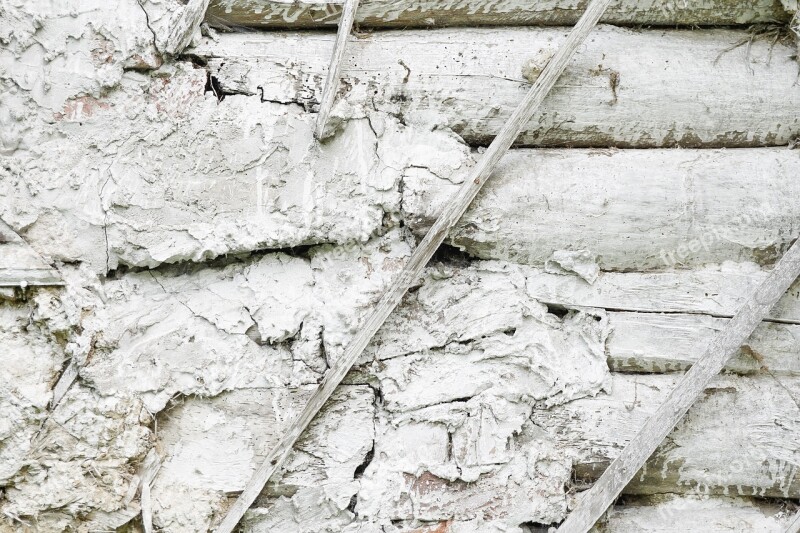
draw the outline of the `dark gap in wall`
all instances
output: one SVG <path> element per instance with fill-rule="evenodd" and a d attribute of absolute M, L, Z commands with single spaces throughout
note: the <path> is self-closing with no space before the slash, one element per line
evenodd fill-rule
<path fill-rule="evenodd" d="M 557 529 L 561 522 L 557 522 L 549 524 L 542 523 L 538 522 L 526 522 L 519 525 L 524 533 L 548 533 Z"/>
<path fill-rule="evenodd" d="M 160 273 L 165 276 L 172 277 L 183 275 L 190 275 L 209 268 L 223 268 L 229 265 L 249 262 L 265 255 L 279 253 L 295 258 L 310 259 L 310 250 L 318 246 L 322 246 L 328 243 L 323 243 L 316 245 L 301 245 L 293 247 L 279 248 L 268 248 L 245 252 L 224 254 L 208 260 L 201 258 L 196 261 L 183 261 L 175 263 L 163 263 L 154 267 L 132 266 L 121 263 L 115 269 L 109 270 L 106 274 L 106 279 L 120 279 L 126 275 L 144 272 Z"/>
<path fill-rule="evenodd" d="M 433 256 L 429 264 L 439 263 L 459 267 L 467 267 L 477 259 L 457 247 L 443 242 L 439 247 Z"/>
<path fill-rule="evenodd" d="M 552 314 L 562 319 L 570 312 L 570 309 L 560 304 L 546 303 L 548 313 Z"/>
<path fill-rule="evenodd" d="M 223 90 L 217 78 L 209 73 L 207 73 L 207 81 L 205 86 L 204 93 L 212 92 L 217 99 L 218 102 L 222 102 L 227 94 Z"/>
<path fill-rule="evenodd" d="M 373 440 L 373 445 L 371 449 L 367 453 L 362 463 L 357 466 L 354 472 L 354 479 L 360 479 L 371 462 L 373 460 L 375 452 L 375 444 Z"/>

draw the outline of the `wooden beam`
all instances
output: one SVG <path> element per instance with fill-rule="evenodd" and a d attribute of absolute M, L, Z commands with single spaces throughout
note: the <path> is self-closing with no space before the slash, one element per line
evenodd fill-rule
<path fill-rule="evenodd" d="M 800 158 L 796 152 L 784 147 L 730 150 L 650 150 L 512 149 L 499 165 L 492 181 L 484 188 L 449 235 L 448 242 L 476 257 L 542 266 L 556 251 L 587 249 L 597 256 L 602 271 L 643 271 L 677 267 L 683 269 L 728 261 L 750 261 L 771 266 L 789 245 L 800 221 Z M 402 206 L 406 223 L 417 235 L 422 235 L 458 186 L 443 176 L 439 177 L 421 168 L 404 174 Z M 647 176 L 649 187 L 640 187 L 642 176 Z"/>
<path fill-rule="evenodd" d="M 325 126 L 334 102 L 338 87 L 347 40 L 351 32 L 359 0 L 346 0 L 341 19 L 339 23 L 337 35 L 324 87 L 315 129 L 315 135 L 318 140 L 324 139 Z"/>
<path fill-rule="evenodd" d="M 290 454 L 294 444 L 331 395 L 361 354 L 374 335 L 401 300 L 411 284 L 417 279 L 452 227 L 456 224 L 494 169 L 497 163 L 507 151 L 553 87 L 578 49 L 595 26 L 611 0 L 593 0 L 562 46 L 548 63 L 507 123 L 488 148 L 459 191 L 415 250 L 408 263 L 384 294 L 374 310 L 342 355 L 332 366 L 300 415 L 285 432 L 282 438 L 253 476 L 216 531 L 218 533 L 230 533 L 262 490 L 268 480 L 282 465 Z"/>
<path fill-rule="evenodd" d="M 780 503 L 751 498 L 733 497 L 677 497 L 666 495 L 659 495 L 630 499 L 610 512 L 606 522 L 598 528 L 598 532 L 631 533 L 662 533 L 671 532 L 694 533 L 730 533 L 734 531 L 768 533 L 783 533 L 784 529 L 791 519 L 782 508 Z"/>
<path fill-rule="evenodd" d="M 712 340 L 700 358 L 684 376 L 676 387 L 589 491 L 583 494 L 576 507 L 557 531 L 561 533 L 586 533 L 604 513 L 669 433 L 688 411 L 709 384 L 768 314 L 771 309 L 800 275 L 800 239 L 798 239 L 781 259 L 767 278 L 755 291 L 730 321 Z"/>
<path fill-rule="evenodd" d="M 542 107 L 515 142 L 517 146 L 553 147 L 706 148 L 785 146 L 800 132 L 800 85 L 796 84 L 797 68 L 795 44 L 756 38 L 750 47 L 736 45 L 751 39 L 747 31 L 727 29 L 688 31 L 664 30 L 639 30 L 605 26 L 592 33 L 590 47 L 575 58 Z M 374 32 L 366 38 L 349 40 L 341 77 L 342 88 L 336 98 L 348 104 L 341 118 L 358 118 L 375 110 L 403 118 L 405 122 L 449 127 L 470 144 L 488 145 L 524 96 L 530 80 L 567 36 L 566 28 L 473 28 Z M 335 36 L 324 32 L 220 33 L 218 40 L 204 39 L 191 52 L 208 59 L 208 67 L 224 92 L 260 95 L 266 100 L 310 106 L 318 105 Z"/>
<path fill-rule="evenodd" d="M 586 5 L 586 0 L 555 0 L 531 2 L 527 0 L 363 0 L 356 19 L 360 26 L 372 28 L 411 28 L 415 27 L 545 25 L 571 26 L 576 22 Z M 790 16 L 779 2 L 771 0 L 698 0 L 675 2 L 643 2 L 639 0 L 619 0 L 611 5 L 601 20 L 605 23 L 619 25 L 669 26 L 686 25 L 696 26 L 768 23 L 787 23 Z M 329 28 L 335 25 L 342 8 L 343 0 L 211 0 L 205 19 L 212 26 L 228 30 L 238 26 L 271 29 L 290 28 L 294 29 Z"/>

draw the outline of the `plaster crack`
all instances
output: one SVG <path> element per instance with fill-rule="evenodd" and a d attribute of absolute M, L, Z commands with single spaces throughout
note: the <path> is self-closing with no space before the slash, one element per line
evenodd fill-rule
<path fill-rule="evenodd" d="M 158 47 L 157 42 L 157 35 L 153 28 L 152 29 L 151 23 L 148 12 L 146 10 L 142 1 L 143 0 L 137 0 L 137 3 L 143 12 L 145 17 L 147 29 L 151 32 L 153 40 L 152 41 L 153 46 L 157 53 L 162 54 Z"/>

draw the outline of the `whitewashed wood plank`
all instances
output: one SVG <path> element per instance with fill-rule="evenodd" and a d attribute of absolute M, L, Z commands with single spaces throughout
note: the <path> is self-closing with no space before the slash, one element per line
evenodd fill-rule
<path fill-rule="evenodd" d="M 797 135 L 800 124 L 800 85 L 796 84 L 797 67 L 794 44 L 757 39 L 752 44 L 725 51 L 751 35 L 738 30 L 665 31 L 632 30 L 605 26 L 598 29 L 584 51 L 573 61 L 544 106 L 527 125 L 516 144 L 542 146 L 599 147 L 746 147 L 785 145 Z M 530 85 L 525 75 L 532 79 L 567 35 L 563 28 L 506 28 L 502 31 L 474 28 L 430 31 L 394 31 L 374 33 L 349 43 L 342 75 L 342 88 L 331 118 L 363 116 L 374 109 L 390 112 L 408 122 L 451 128 L 470 143 L 487 143 L 498 133 Z M 206 40 L 190 52 L 209 59 L 210 70 L 225 91 L 258 94 L 271 101 L 300 103 L 313 108 L 320 100 L 325 70 L 335 36 L 316 32 L 269 32 L 220 35 L 218 41 Z"/>
<path fill-rule="evenodd" d="M 410 286 L 419 278 L 424 268 L 490 175 L 497 163 L 507 151 L 558 80 L 609 4 L 611 0 L 593 0 L 588 8 L 559 49 L 545 67 L 536 81 L 476 166 L 462 187 L 422 241 L 413 252 L 408 262 L 390 287 L 385 291 L 373 312 L 364 323 L 343 354 L 329 370 L 302 412 L 287 429 L 285 434 L 253 476 L 238 499 L 231 508 L 217 529 L 217 533 L 231 533 L 271 476 L 282 467 L 294 444 L 344 378 L 388 316 L 400 302 Z"/>
<path fill-rule="evenodd" d="M 547 273 L 540 269 L 525 269 L 528 295 L 544 303 L 558 306 L 589 307 L 651 313 L 680 313 L 703 314 L 721 317 L 731 317 L 746 299 L 767 276 L 767 272 L 752 263 L 728 263 L 687 270 L 672 270 L 655 272 L 601 273 L 595 282 L 591 285 L 576 275 L 563 275 Z M 781 299 L 769 315 L 771 320 L 792 323 L 800 323 L 800 282 L 796 282 Z"/>
<path fill-rule="evenodd" d="M 511 25 L 573 25 L 586 5 L 586 0 L 539 0 L 532 2 L 515 0 L 364 0 L 356 20 L 362 27 L 385 27 Z M 735 0 L 694 0 L 690 2 L 664 2 L 633 0 L 620 0 L 610 6 L 602 21 L 611 24 L 650 25 L 722 25 L 776 22 L 786 22 L 789 18 L 778 2 L 771 0 L 758 0 L 746 2 Z M 206 21 L 213 26 L 224 28 L 239 26 L 265 28 L 317 28 L 334 26 L 342 9 L 342 0 L 212 0 L 206 15 Z"/>
<path fill-rule="evenodd" d="M 721 370 L 800 274 L 800 240 L 794 243 L 762 283 L 749 296 L 733 317 L 705 348 L 702 355 L 628 443 L 620 454 L 580 500 L 577 506 L 558 529 L 563 533 L 584 533 L 592 527 L 613 502 L 666 437 L 686 414 L 711 381 Z"/>
<path fill-rule="evenodd" d="M 790 498 L 797 498 L 800 493 L 798 473 L 799 451 L 795 443 L 798 437 L 797 406 L 787 391 L 800 392 L 800 381 L 795 377 L 782 377 L 783 388 L 771 375 L 753 377 L 719 377 L 714 380 L 686 417 L 660 446 L 624 488 L 625 494 L 685 493 Z M 548 410 L 534 409 L 531 420 L 555 439 L 557 446 L 567 449 L 574 459 L 575 477 L 584 482 L 596 480 L 657 410 L 680 380 L 679 376 L 614 374 L 609 393 L 577 400 Z"/>
<path fill-rule="evenodd" d="M 725 325 L 728 319 L 699 315 L 608 312 L 610 333 L 606 345 L 609 368 L 615 371 L 654 373 L 686 371 L 699 357 L 696 348 L 705 340 L 719 332 Z M 766 374 L 800 376 L 800 326 L 764 322 L 756 329 L 743 348 L 725 367 L 725 371 L 741 374 Z"/>
<path fill-rule="evenodd" d="M 519 337 L 531 315 L 555 320 L 568 330 L 583 323 L 570 315 L 560 318 L 538 309 L 538 303 L 526 290 L 526 285 L 539 274 L 538 270 L 505 263 L 476 261 L 467 265 L 437 264 L 427 268 L 424 282 L 417 290 L 407 296 L 378 332 L 359 361 L 366 369 L 376 359 L 385 362 L 394 358 L 439 351 L 445 359 L 477 342 L 487 360 L 495 359 L 512 343 L 519 343 L 511 352 L 524 353 L 527 349 Z M 573 306 L 588 315 L 600 318 L 608 333 L 602 342 L 608 365 L 615 371 L 642 373 L 684 372 L 697 358 L 696 347 L 723 327 L 728 319 L 699 313 L 614 311 L 598 307 Z M 765 322 L 758 327 L 747 343 L 754 354 L 741 351 L 726 367 L 727 371 L 742 374 L 800 375 L 800 325 Z M 571 306 L 557 300 L 549 305 L 553 313 L 565 313 Z M 734 284 L 721 299 L 735 305 L 738 287 Z M 493 346 L 483 341 L 496 337 L 504 339 L 504 343 Z M 325 330 L 331 333 L 348 328 L 331 324 Z M 638 280 L 640 275 L 628 272 L 619 278 Z M 713 300 L 701 292 L 695 292 L 697 300 Z M 711 287 L 726 289 L 725 278 Z M 439 370 L 443 378 L 451 371 L 446 365 Z M 337 345 L 329 344 L 329 353 L 339 353 Z M 691 272 L 681 271 L 687 281 L 691 279 Z M 649 303 L 656 309 L 662 302 L 656 300 Z M 679 275 L 675 283 L 679 287 L 683 284 Z M 582 280 L 576 278 L 575 284 L 586 285 Z M 708 290 L 700 285 L 696 291 Z M 612 301 L 613 309 L 621 306 Z M 597 289 L 603 291 L 602 281 Z"/>
<path fill-rule="evenodd" d="M 449 241 L 473 256 L 542 265 L 559 250 L 589 250 L 603 270 L 645 270 L 677 266 L 683 268 L 724 261 L 754 261 L 765 265 L 778 259 L 800 227 L 800 151 L 783 148 L 763 148 L 732 150 L 512 150 L 500 164 L 492 181 L 483 189 L 449 237 Z M 416 233 L 423 234 L 457 186 L 460 176 L 438 176 L 422 170 L 404 175 L 403 206 L 406 221 Z"/>
<path fill-rule="evenodd" d="M 611 510 L 603 522 L 593 529 L 593 533 L 670 533 L 678 531 L 685 533 L 729 533 L 733 531 L 746 531 L 766 533 L 783 533 L 790 515 L 780 504 L 767 501 L 725 497 L 705 497 L 699 495 L 686 497 L 668 496 L 628 499 Z"/>

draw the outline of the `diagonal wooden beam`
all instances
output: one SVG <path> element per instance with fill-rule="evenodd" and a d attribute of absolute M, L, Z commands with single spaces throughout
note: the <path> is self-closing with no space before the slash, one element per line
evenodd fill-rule
<path fill-rule="evenodd" d="M 323 139 L 326 124 L 334 103 L 336 93 L 338 89 L 340 74 L 347 41 L 352 29 L 359 0 L 346 0 L 338 28 L 337 36 L 321 99 L 319 111 L 316 122 L 315 135 L 318 140 Z"/>
<path fill-rule="evenodd" d="M 337 387 L 391 312 L 399 303 L 409 287 L 419 276 L 452 227 L 458 222 L 497 164 L 529 121 L 565 69 L 579 47 L 585 40 L 612 0 L 593 0 L 564 43 L 543 70 L 519 106 L 472 170 L 455 196 L 445 207 L 432 227 L 414 251 L 407 264 L 383 295 L 373 311 L 340 358 L 335 361 L 297 419 L 285 430 L 284 434 L 249 481 L 241 494 L 217 529 L 215 533 L 230 533 L 259 494 L 269 479 L 282 465 L 289 455 L 296 441 Z"/>
<path fill-rule="evenodd" d="M 556 533 L 586 533 L 604 513 L 684 415 L 752 333 L 757 326 L 765 319 L 772 308 L 800 275 L 800 239 L 797 239 L 765 280 L 725 326 L 710 342 L 700 358 L 684 376 L 675 388 L 592 487 L 583 494 L 576 507 L 558 529 Z"/>

